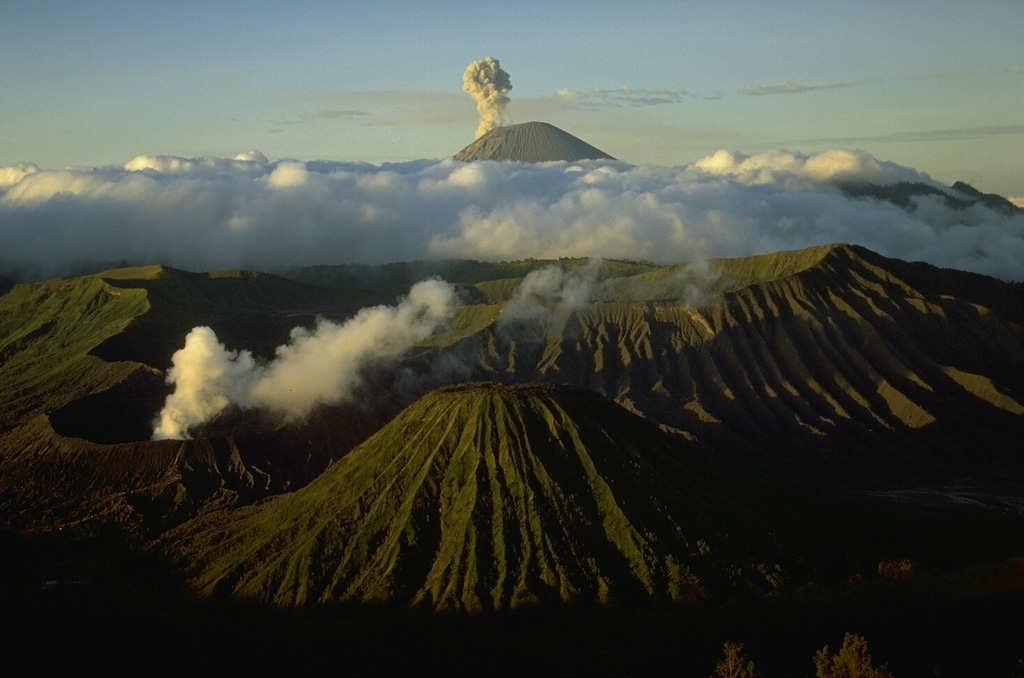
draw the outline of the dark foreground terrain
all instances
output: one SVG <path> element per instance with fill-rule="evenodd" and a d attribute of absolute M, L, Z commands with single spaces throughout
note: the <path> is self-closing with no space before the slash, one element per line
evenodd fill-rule
<path fill-rule="evenodd" d="M 703 264 L 660 267 L 638 262 L 466 262 L 310 269 L 285 278 L 240 271 L 200 274 L 150 266 L 17 286 L 0 298 L 0 600 L 14 627 L 4 638 L 20 653 L 124 670 L 216 672 L 321 669 L 503 674 L 551 668 L 567 674 L 711 676 L 726 641 L 739 641 L 765 677 L 814 675 L 813 652 L 858 632 L 897 676 L 1015 675 L 1024 651 L 1024 292 L 1019 284 L 888 259 L 858 247 L 834 246 Z M 283 422 L 234 408 L 180 440 L 149 440 L 153 421 L 170 389 L 163 378 L 189 329 L 208 324 L 227 345 L 268 361 L 296 326 L 308 327 L 320 316 L 342 321 L 366 306 L 389 303 L 430 274 L 455 282 L 462 302 L 448 327 L 411 351 L 394 370 L 378 365 L 364 375 L 363 402 L 320 407 L 303 421 Z"/>
<path fill-rule="evenodd" d="M 5 618 L 17 621 L 6 636 L 7 646 L 21 656 L 122 672 L 142 670 L 210 675 L 216 673 L 331 671 L 355 673 L 406 671 L 429 675 L 468 673 L 512 675 L 535 672 L 575 675 L 657 675 L 712 676 L 724 642 L 739 640 L 763 676 L 814 676 L 813 653 L 825 645 L 837 649 L 847 631 L 865 636 L 877 664 L 886 661 L 895 676 L 1019 676 L 1024 641 L 1018 620 L 1024 609 L 1024 562 L 1006 562 L 985 576 L 990 580 L 1016 578 L 1015 592 L 989 591 L 964 600 L 945 598 L 942 580 L 930 581 L 910 595 L 887 583 L 827 595 L 725 604 L 700 609 L 664 607 L 613 609 L 582 606 L 539 607 L 489 615 L 434 615 L 380 607 L 330 607 L 285 611 L 240 602 L 192 600 L 159 564 L 128 554 L 105 540 L 61 545 L 52 538 L 14 542 L 4 539 L 5 562 L 17 560 L 19 573 L 5 572 L 4 599 Z M 91 562 L 84 582 L 63 581 L 51 587 L 35 578 L 62 559 L 71 568 Z"/>

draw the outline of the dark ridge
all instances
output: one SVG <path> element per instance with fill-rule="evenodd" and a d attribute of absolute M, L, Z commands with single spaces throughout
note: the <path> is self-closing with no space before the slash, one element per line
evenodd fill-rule
<path fill-rule="evenodd" d="M 1017 206 L 1005 198 L 996 194 L 985 194 L 963 182 L 957 182 L 948 190 L 930 184 L 902 181 L 893 184 L 883 185 L 866 183 L 862 184 L 840 184 L 840 189 L 847 195 L 854 198 L 870 198 L 891 203 L 905 210 L 912 211 L 917 207 L 916 198 L 923 196 L 935 196 L 947 207 L 954 210 L 963 210 L 977 204 L 981 204 L 995 211 L 1008 216 L 1024 213 L 1024 209 Z"/>
<path fill-rule="evenodd" d="M 916 208 L 916 198 L 923 196 L 934 196 L 938 198 L 950 209 L 961 210 L 973 205 L 976 201 L 955 196 L 944 190 L 933 185 L 917 182 L 903 181 L 886 185 L 870 184 L 845 184 L 840 186 L 841 190 L 848 195 L 855 198 L 873 198 L 877 200 L 891 203 L 905 210 L 912 211 Z"/>
<path fill-rule="evenodd" d="M 961 193 L 969 196 L 976 201 L 981 202 L 995 211 L 1010 215 L 1024 213 L 1024 209 L 1016 205 L 1001 195 L 988 193 L 984 193 L 964 182 L 957 181 L 952 185 L 952 189 Z"/>

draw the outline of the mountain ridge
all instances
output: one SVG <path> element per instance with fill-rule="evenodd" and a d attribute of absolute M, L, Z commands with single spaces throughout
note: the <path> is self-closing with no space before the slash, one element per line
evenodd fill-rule
<path fill-rule="evenodd" d="M 556 381 L 596 391 L 687 441 L 710 459 L 810 483 L 957 475 L 998 468 L 1005 473 L 1020 473 L 1024 382 L 1024 297 L 1021 287 L 979 275 L 890 259 L 860 247 L 839 244 L 752 257 L 659 267 L 637 262 L 606 262 L 599 267 L 571 259 L 457 267 L 464 301 L 449 329 L 424 345 L 402 366 L 405 388 L 364 414 L 328 407 L 301 424 L 279 430 L 255 414 L 231 413 L 179 446 L 182 455 L 172 459 L 146 439 L 167 391 L 162 375 L 185 333 L 196 324 L 212 324 L 228 348 L 246 348 L 268 358 L 293 328 L 327 311 L 339 320 L 365 306 L 389 302 L 406 290 L 406 276 L 431 273 L 429 266 L 388 270 L 380 287 L 334 287 L 231 272 L 212 276 L 145 269 L 23 286 L 0 298 L 0 383 L 11 385 L 0 394 L 0 503 L 14 524 L 54 524 L 60 515 L 92 514 L 145 523 L 155 533 L 202 511 L 205 504 L 239 505 L 301 486 L 368 436 L 416 396 L 451 379 L 512 382 Z M 506 315 L 532 272 L 590 286 L 586 303 L 574 308 L 558 290 L 529 300 L 538 316 L 517 321 Z M 133 456 L 151 454 L 167 463 L 159 473 Z M 388 392 L 396 382 L 383 373 L 375 391 Z M 131 485 L 153 487 L 137 497 Z M 104 489 L 104 473 L 119 478 Z M 436 366 L 458 367 L 435 376 Z M 63 308 L 77 313 L 57 320 Z"/>

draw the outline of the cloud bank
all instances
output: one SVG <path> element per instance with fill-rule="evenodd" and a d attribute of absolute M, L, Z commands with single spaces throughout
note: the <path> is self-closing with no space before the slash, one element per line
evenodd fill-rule
<path fill-rule="evenodd" d="M 299 327 L 292 331 L 289 343 L 277 348 L 275 358 L 267 365 L 259 364 L 248 350 L 228 350 L 209 327 L 195 327 L 186 337 L 184 347 L 174 354 L 166 380 L 175 387 L 154 423 L 153 439 L 188 438 L 191 431 L 213 419 L 230 407 L 265 410 L 290 421 L 303 420 L 316 406 L 354 401 L 366 368 L 393 364 L 417 344 L 428 338 L 451 317 L 457 304 L 454 288 L 443 281 L 429 280 L 414 284 L 406 298 L 394 306 L 381 306 L 364 309 L 343 324 L 322 320 L 311 330 Z"/>
<path fill-rule="evenodd" d="M 530 164 L 425 160 L 378 166 L 360 163 L 271 160 L 256 151 L 231 158 L 140 156 L 121 166 L 48 171 L 31 165 L 0 168 L 0 273 L 35 278 L 90 272 L 114 265 L 160 263 L 190 270 L 245 268 L 274 271 L 305 265 L 452 258 L 499 260 L 572 256 L 635 259 L 669 263 L 754 254 L 838 242 L 858 243 L 885 255 L 1019 280 L 1024 278 L 1024 216 L 1000 214 L 981 206 L 955 211 L 933 197 L 918 197 L 911 211 L 871 199 L 854 199 L 841 192 L 840 184 L 912 181 L 940 185 L 916 170 L 877 159 L 861 151 L 833 150 L 810 155 L 781 151 L 749 155 L 727 150 L 680 167 L 634 166 L 615 161 Z"/>

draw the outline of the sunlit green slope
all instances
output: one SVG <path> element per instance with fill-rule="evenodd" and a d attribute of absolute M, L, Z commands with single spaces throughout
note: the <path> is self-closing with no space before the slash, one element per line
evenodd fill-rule
<path fill-rule="evenodd" d="M 177 529 L 168 544 L 193 570 L 195 588 L 206 594 L 222 593 L 286 606 L 339 601 L 387 602 L 446 610 L 490 610 L 552 601 L 609 603 L 640 600 L 690 602 L 750 584 L 768 588 L 780 578 L 776 568 L 748 555 L 769 553 L 768 540 L 736 498 L 741 490 L 729 486 L 690 452 L 669 441 L 655 427 L 592 392 L 546 384 L 521 385 L 473 384 L 441 389 L 423 397 L 306 488 L 235 514 L 215 514 Z"/>
<path fill-rule="evenodd" d="M 60 279 L 36 285 L 18 285 L 0 299 L 0 431 L 11 427 L 26 414 L 40 408 L 59 406 L 88 393 L 109 387 L 140 366 L 127 363 L 109 363 L 89 354 L 102 342 L 123 331 L 132 320 L 150 309 L 144 290 L 116 288 L 96 276 L 76 279 Z"/>

